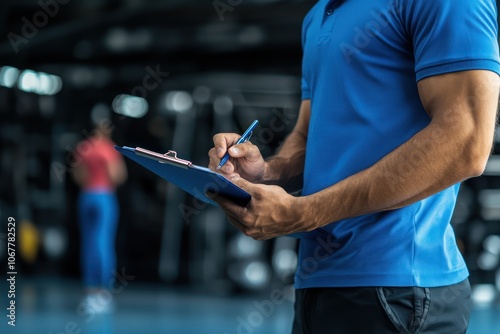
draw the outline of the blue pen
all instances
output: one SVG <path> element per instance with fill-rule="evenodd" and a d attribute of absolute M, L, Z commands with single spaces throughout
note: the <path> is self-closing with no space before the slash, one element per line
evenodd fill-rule
<path fill-rule="evenodd" d="M 238 140 L 235 145 L 243 143 L 249 140 L 252 135 L 253 131 L 255 127 L 258 124 L 258 120 L 255 120 L 248 128 Z M 226 152 L 226 153 L 221 160 L 217 168 L 218 169 L 219 169 L 229 160 L 230 156 L 228 152 Z"/>

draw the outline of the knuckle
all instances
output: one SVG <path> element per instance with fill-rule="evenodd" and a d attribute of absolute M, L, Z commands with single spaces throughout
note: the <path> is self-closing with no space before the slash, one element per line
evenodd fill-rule
<path fill-rule="evenodd" d="M 260 153 L 259 147 L 254 144 L 250 143 L 248 147 L 248 153 L 250 153 L 250 154 L 255 156 Z"/>
<path fill-rule="evenodd" d="M 238 152 L 241 156 L 241 154 L 245 154 L 247 152 L 246 145 L 245 143 L 240 143 L 242 144 L 238 144 L 233 147 L 237 147 L 238 151 L 240 152 Z"/>
<path fill-rule="evenodd" d="M 245 147 L 247 151 L 251 151 L 253 150 L 255 146 L 254 144 L 250 142 L 246 142 L 245 145 Z"/>
<path fill-rule="evenodd" d="M 251 228 L 254 228 L 255 226 L 255 222 L 247 215 L 249 214 L 243 214 L 241 218 L 242 222 L 247 226 Z"/>

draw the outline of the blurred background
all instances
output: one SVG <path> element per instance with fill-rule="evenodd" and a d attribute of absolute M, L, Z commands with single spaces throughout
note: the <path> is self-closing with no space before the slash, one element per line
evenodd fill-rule
<path fill-rule="evenodd" d="M 16 327 L 8 326 L 2 313 L 1 333 L 248 333 L 290 333 L 293 311 L 293 272 L 297 264 L 296 241 L 288 237 L 264 242 L 253 241 L 232 228 L 219 208 L 202 206 L 187 194 L 131 161 L 126 161 L 129 178 L 117 191 L 120 207 L 120 217 L 116 243 L 118 284 L 110 289 L 115 305 L 114 312 L 94 315 L 78 309 L 82 298 L 77 200 L 79 189 L 73 178 L 80 141 L 92 137 L 94 123 L 105 118 L 113 123 L 113 141 L 119 145 L 138 146 L 161 152 L 173 149 L 183 158 L 202 166 L 207 165 L 212 136 L 219 132 L 242 132 L 256 118 L 261 122 L 252 138 L 266 156 L 272 154 L 295 124 L 300 99 L 301 21 L 315 0 L 276 1 L 268 0 L 2 0 L 0 11 L 0 268 L 7 268 L 7 217 L 16 218 L 17 253 Z M 483 176 L 465 182 L 462 186 L 453 221 L 459 244 L 471 272 L 474 306 L 469 334 L 499 333 L 500 249 L 500 157 L 493 155 Z M 8 286 L 3 278 L 0 288 L 2 310 Z M 495 152 L 500 153 L 500 134 L 497 130 Z M 299 181 L 289 191 L 300 189 Z"/>

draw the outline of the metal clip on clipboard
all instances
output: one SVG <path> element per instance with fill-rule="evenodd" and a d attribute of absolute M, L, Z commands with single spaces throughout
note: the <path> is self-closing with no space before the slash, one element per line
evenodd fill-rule
<path fill-rule="evenodd" d="M 240 206 L 246 206 L 251 199 L 251 195 L 220 174 L 213 171 L 205 167 L 198 166 L 187 160 L 178 158 L 176 152 L 172 151 L 163 154 L 147 150 L 139 147 L 115 146 L 115 149 L 127 157 L 131 159 L 167 181 L 173 183 L 186 192 L 206 203 L 217 205 L 215 202 L 206 196 L 205 191 L 213 188 L 222 196 L 228 197 Z"/>
<path fill-rule="evenodd" d="M 154 160 L 156 160 L 161 163 L 165 163 L 186 169 L 188 169 L 193 164 L 190 161 L 177 158 L 177 152 L 170 150 L 166 153 L 162 154 L 152 151 L 137 147 L 136 146 L 135 150 L 135 154 Z"/>

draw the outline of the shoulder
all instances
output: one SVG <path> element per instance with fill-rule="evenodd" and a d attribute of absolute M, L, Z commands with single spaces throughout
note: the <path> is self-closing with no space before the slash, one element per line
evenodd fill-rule
<path fill-rule="evenodd" d="M 316 14 L 321 7 L 321 4 L 319 0 L 309 11 L 305 16 L 303 20 L 303 25 L 302 23 L 303 30 L 307 29 L 307 28 L 311 23 L 316 15 Z"/>
<path fill-rule="evenodd" d="M 424 30 L 441 30 L 446 26 L 446 32 L 451 32 L 450 29 L 455 29 L 462 32 L 466 35 L 475 30 L 490 33 L 492 29 L 496 31 L 497 19 L 496 0 L 435 0 L 431 1 L 425 0 L 391 0 L 399 3 L 401 17 L 408 29 L 415 32 Z"/>
<path fill-rule="evenodd" d="M 408 14 L 418 13 L 423 10 L 429 10 L 438 13 L 441 11 L 457 13 L 462 12 L 466 13 L 470 15 L 481 14 L 487 15 L 489 11 L 494 11 L 496 15 L 496 0 L 435 0 L 431 1 L 425 0 L 390 0 L 399 6 L 404 11 Z M 477 11 L 480 7 L 484 11 Z"/>

